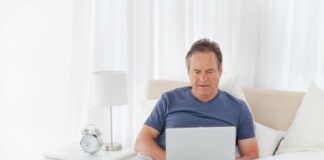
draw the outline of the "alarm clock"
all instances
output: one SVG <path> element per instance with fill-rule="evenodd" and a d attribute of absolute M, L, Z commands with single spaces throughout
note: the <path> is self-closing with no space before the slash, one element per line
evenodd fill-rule
<path fill-rule="evenodd" d="M 83 129 L 82 133 L 82 137 L 80 141 L 80 145 L 82 150 L 87 153 L 92 154 L 94 154 L 101 150 L 103 142 L 102 141 L 101 133 L 93 124 L 89 124 Z"/>

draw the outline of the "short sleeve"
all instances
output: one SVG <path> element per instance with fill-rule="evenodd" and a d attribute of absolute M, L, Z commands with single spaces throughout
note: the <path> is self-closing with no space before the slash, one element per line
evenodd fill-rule
<path fill-rule="evenodd" d="M 242 108 L 240 116 L 240 120 L 239 125 L 237 129 L 238 129 L 238 133 L 237 138 L 239 140 L 246 139 L 250 138 L 255 137 L 255 133 L 253 120 L 252 115 L 246 104 L 242 101 Z"/>
<path fill-rule="evenodd" d="M 157 130 L 161 133 L 164 129 L 165 128 L 166 114 L 167 103 L 167 99 L 165 95 L 162 95 L 162 96 L 155 106 L 153 110 L 150 115 L 145 122 L 145 124 Z"/>

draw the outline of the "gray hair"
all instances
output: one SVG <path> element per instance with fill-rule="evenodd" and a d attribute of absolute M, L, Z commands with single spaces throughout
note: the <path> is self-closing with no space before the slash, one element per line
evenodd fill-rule
<path fill-rule="evenodd" d="M 195 42 L 191 47 L 186 56 L 186 62 L 188 73 L 189 71 L 190 63 L 190 59 L 192 55 L 197 53 L 198 52 L 213 52 L 216 57 L 218 61 L 219 66 L 222 66 L 222 61 L 223 59 L 221 51 L 219 45 L 217 43 L 206 38 L 204 38 Z"/>

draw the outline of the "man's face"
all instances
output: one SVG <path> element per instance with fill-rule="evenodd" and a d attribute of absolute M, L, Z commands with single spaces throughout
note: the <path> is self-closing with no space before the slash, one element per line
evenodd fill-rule
<path fill-rule="evenodd" d="M 218 61 L 216 57 L 213 53 L 214 52 L 200 52 L 193 54 L 190 59 L 189 75 L 190 81 L 192 87 L 192 91 L 193 95 L 199 99 L 205 100 L 213 97 L 217 94 L 218 90 L 219 80 L 221 76 L 222 70 L 221 66 L 219 67 Z"/>

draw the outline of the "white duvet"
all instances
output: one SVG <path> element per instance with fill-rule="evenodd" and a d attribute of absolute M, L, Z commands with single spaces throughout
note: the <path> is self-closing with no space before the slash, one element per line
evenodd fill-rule
<path fill-rule="evenodd" d="M 262 158 L 259 160 L 324 160 L 324 152 L 299 152 L 297 153 L 289 153 L 285 154 L 277 155 L 270 157 Z"/>

